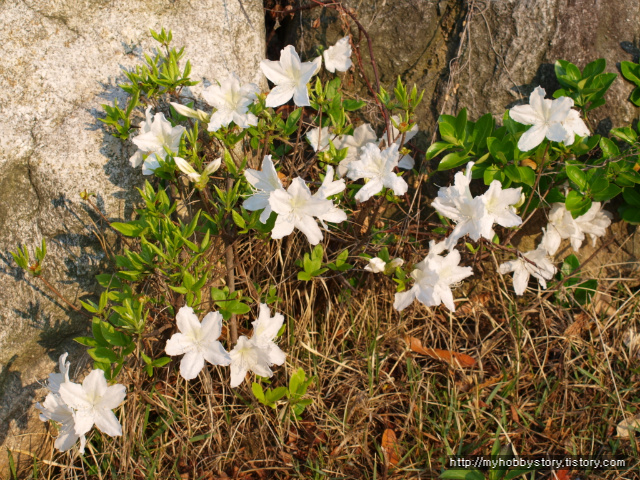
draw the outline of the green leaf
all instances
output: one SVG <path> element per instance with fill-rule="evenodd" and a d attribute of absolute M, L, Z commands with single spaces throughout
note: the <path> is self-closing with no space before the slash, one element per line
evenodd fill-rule
<path fill-rule="evenodd" d="M 349 99 L 344 99 L 343 104 L 344 110 L 349 111 L 355 111 L 360 109 L 366 105 L 366 102 L 362 101 L 355 100 Z"/>
<path fill-rule="evenodd" d="M 523 183 L 532 187 L 535 182 L 535 172 L 531 168 L 527 167 L 517 167 L 513 165 L 507 165 L 504 169 L 505 174 L 514 182 L 519 183 Z"/>
<path fill-rule="evenodd" d="M 567 175 L 572 182 L 576 185 L 581 192 L 585 192 L 587 185 L 587 181 L 586 174 L 578 167 L 574 165 L 570 165 L 566 167 L 566 171 Z"/>
<path fill-rule="evenodd" d="M 452 152 L 443 157 L 438 166 L 438 171 L 450 170 L 464 164 L 468 163 L 468 155 L 462 152 Z"/>
<path fill-rule="evenodd" d="M 568 194 L 566 198 L 565 205 L 568 211 L 572 214 L 573 218 L 576 218 L 586 213 L 590 208 L 592 203 L 591 199 L 588 198 L 575 191 L 571 190 Z"/>
<path fill-rule="evenodd" d="M 265 403 L 265 399 L 263 387 L 259 384 L 255 382 L 253 382 L 252 387 L 252 391 L 254 395 L 260 402 L 264 404 Z"/>
<path fill-rule="evenodd" d="M 638 137 L 636 132 L 632 128 L 628 127 L 624 127 L 622 128 L 616 128 L 611 130 L 611 134 L 616 137 L 624 141 L 629 144 L 634 144 L 637 140 Z"/>
<path fill-rule="evenodd" d="M 438 155 L 443 151 L 454 146 L 450 143 L 444 142 L 436 142 L 429 146 L 426 152 L 425 159 L 428 161 L 432 159 Z"/>
<path fill-rule="evenodd" d="M 625 201 L 629 204 L 640 208 L 640 193 L 635 189 L 627 187 L 623 189 L 622 194 Z"/>
<path fill-rule="evenodd" d="M 620 152 L 616 144 L 611 140 L 605 137 L 602 137 L 599 144 L 603 154 L 603 158 L 609 158 L 617 156 L 621 153 Z"/>
<path fill-rule="evenodd" d="M 281 399 L 287 394 L 287 388 L 282 386 L 271 390 L 267 390 L 265 396 L 265 400 L 270 404 L 274 404 Z"/>
<path fill-rule="evenodd" d="M 636 225 L 640 223 L 640 209 L 636 207 L 621 207 L 621 213 L 622 219 L 629 223 Z"/>
<path fill-rule="evenodd" d="M 122 234 L 129 237 L 138 237 L 144 231 L 146 227 L 138 223 L 130 222 L 125 223 L 117 222 L 113 222 L 109 225 Z"/>
<path fill-rule="evenodd" d="M 621 71 L 624 77 L 628 80 L 634 83 L 638 86 L 640 86 L 640 65 L 629 61 L 623 61 L 620 65 Z"/>
<path fill-rule="evenodd" d="M 485 480 L 485 476 L 482 472 L 478 470 L 456 469 L 445 470 L 440 476 L 439 479 L 450 480 Z"/>
<path fill-rule="evenodd" d="M 238 300 L 231 300 L 233 301 L 223 302 L 223 308 L 233 314 L 245 314 L 250 311 L 250 307 L 243 303 Z"/>
<path fill-rule="evenodd" d="M 98 347 L 87 350 L 87 352 L 95 361 L 103 363 L 110 363 L 112 364 L 118 361 L 118 355 L 108 348 L 104 347 Z"/>
<path fill-rule="evenodd" d="M 598 75 L 602 73 L 606 67 L 606 61 L 604 58 L 600 58 L 586 65 L 582 72 L 582 76 L 586 78 L 587 77 L 592 77 Z"/>
<path fill-rule="evenodd" d="M 83 336 L 79 336 L 81 337 L 75 337 L 74 340 L 75 341 L 80 344 L 89 347 L 96 347 L 99 345 L 98 344 L 94 338 Z"/>
<path fill-rule="evenodd" d="M 593 200 L 597 202 L 601 202 L 609 200 L 617 196 L 622 190 L 621 188 L 613 184 L 609 184 L 606 188 L 598 192 L 593 192 L 592 195 Z"/>
<path fill-rule="evenodd" d="M 570 254 L 570 255 L 566 257 L 561 268 L 561 272 L 563 276 L 567 276 L 571 274 L 579 268 L 580 264 L 579 260 L 574 254 Z"/>

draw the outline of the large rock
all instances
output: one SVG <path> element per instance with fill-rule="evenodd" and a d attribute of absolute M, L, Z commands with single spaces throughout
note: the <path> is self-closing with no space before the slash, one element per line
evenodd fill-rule
<path fill-rule="evenodd" d="M 67 348 L 71 336 L 87 329 L 86 319 L 74 313 L 40 282 L 21 274 L 8 252 L 23 243 L 32 250 L 44 237 L 49 245 L 44 274 L 72 302 L 94 290 L 93 277 L 106 261 L 92 230 L 92 222 L 78 194 L 85 189 L 98 195 L 95 201 L 109 219 L 129 217 L 136 200 L 135 186 L 141 183 L 141 175 L 130 167 L 128 159 L 136 148 L 110 136 L 97 119 L 103 116 L 101 104 L 126 101 L 117 84 L 125 80 L 124 71 L 142 63 L 142 54 L 156 47 L 148 29 L 173 29 L 175 46 L 186 46 L 186 57 L 193 61 L 192 79 L 212 81 L 234 70 L 246 81 L 264 83 L 257 63 L 264 57 L 265 44 L 264 19 L 261 0 L 198 0 L 186 3 L 167 0 L 96 0 L 80 2 L 68 0 L 6 0 L 0 7 L 0 86 L 0 291 L 4 292 L 0 312 L 0 446 L 36 452 L 43 435 L 23 435 L 40 424 L 29 408 L 44 395 L 41 383 L 52 369 L 59 353 Z M 3 453 L 0 464 L 7 460 Z"/>
<path fill-rule="evenodd" d="M 388 90 L 392 88 L 397 76 L 425 91 L 423 103 L 418 112 L 418 122 L 430 139 L 440 113 L 456 113 L 463 107 L 468 108 L 470 118 L 474 119 L 489 111 L 499 119 L 506 109 L 521 101 L 527 102 L 528 96 L 535 86 L 542 85 L 549 95 L 558 88 L 553 69 L 554 62 L 559 59 L 568 60 L 582 68 L 589 62 L 599 58 L 607 59 L 607 71 L 619 73 L 618 63 L 627 60 L 638 61 L 639 50 L 633 46 L 640 33 L 640 8 L 634 0 L 595 3 L 558 0 L 495 0 L 484 2 L 401 0 L 388 0 L 384 2 L 363 2 L 355 0 L 346 0 L 342 3 L 348 8 L 352 8 L 371 38 L 381 83 Z M 316 8 L 302 11 L 292 20 L 285 18 L 280 21 L 286 31 L 273 39 L 295 44 L 310 57 L 317 45 L 332 45 L 347 32 L 345 25 L 350 22 L 352 32 L 357 40 L 357 27 L 347 16 L 340 17 L 335 10 Z M 607 105 L 594 111 L 594 124 L 600 124 L 600 130 L 630 124 L 639 112 L 627 99 L 634 86 L 619 77 L 606 95 Z M 373 79 L 366 40 L 363 36 L 361 46 L 362 56 L 369 78 Z M 360 81 L 355 90 L 366 93 Z"/>

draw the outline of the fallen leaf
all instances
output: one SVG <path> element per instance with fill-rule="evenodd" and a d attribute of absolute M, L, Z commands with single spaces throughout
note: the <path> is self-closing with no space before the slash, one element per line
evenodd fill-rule
<path fill-rule="evenodd" d="M 561 469 L 556 472 L 554 472 L 555 478 L 554 480 L 570 480 L 569 473 L 569 469 L 565 467 Z"/>
<path fill-rule="evenodd" d="M 405 341 L 412 351 L 419 354 L 428 356 L 436 359 L 445 361 L 451 364 L 463 367 L 472 367 L 476 365 L 476 360 L 468 355 L 447 350 L 427 348 L 423 347 L 420 340 L 414 337 L 409 336 L 405 336 Z"/>
<path fill-rule="evenodd" d="M 520 161 L 520 163 L 521 166 L 527 166 L 534 170 L 535 171 L 537 170 L 538 166 L 535 161 L 532 160 L 528 158 L 526 158 Z"/>
<path fill-rule="evenodd" d="M 397 441 L 397 438 L 394 431 L 390 429 L 386 429 L 383 434 L 382 438 L 381 447 L 383 451 L 385 457 L 385 461 L 387 465 L 391 465 L 396 466 L 400 459 L 400 447 Z"/>
<path fill-rule="evenodd" d="M 585 313 L 581 312 L 575 316 L 574 322 L 565 330 L 564 335 L 568 337 L 580 337 L 585 330 L 588 330 L 590 322 L 589 317 Z"/>
<path fill-rule="evenodd" d="M 467 315 L 471 313 L 474 309 L 479 307 L 483 307 L 488 304 L 492 296 L 491 292 L 484 292 L 486 293 L 477 294 L 470 297 L 467 301 L 456 308 L 456 313 L 459 315 Z"/>
<path fill-rule="evenodd" d="M 320 24 L 320 20 L 318 17 L 312 24 L 312 28 L 315 29 L 319 28 Z"/>
<path fill-rule="evenodd" d="M 630 431 L 636 432 L 640 431 L 640 413 L 635 416 L 626 418 L 620 422 L 617 426 L 617 436 L 620 438 L 630 438 Z"/>

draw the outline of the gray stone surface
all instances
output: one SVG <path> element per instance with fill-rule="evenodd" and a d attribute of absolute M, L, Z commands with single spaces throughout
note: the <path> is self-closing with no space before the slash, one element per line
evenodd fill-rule
<path fill-rule="evenodd" d="M 184 46 L 193 66 L 192 79 L 212 81 L 234 70 L 246 81 L 264 82 L 257 63 L 264 57 L 264 20 L 261 0 L 195 0 L 191 1 L 149 0 L 6 0 L 0 4 L 0 134 L 0 333 L 0 446 L 36 452 L 43 434 L 23 435 L 39 424 L 30 407 L 44 395 L 40 383 L 52 369 L 59 353 L 67 348 L 70 336 L 86 330 L 87 320 L 70 311 L 38 282 L 19 273 L 8 252 L 23 243 L 32 250 L 44 237 L 49 243 L 44 275 L 73 301 L 93 291 L 93 276 L 106 261 L 91 230 L 91 221 L 78 194 L 85 189 L 98 195 L 95 201 L 110 219 L 121 219 L 130 216 L 136 197 L 133 187 L 140 184 L 142 176 L 130 167 L 128 159 L 136 148 L 108 135 L 98 120 L 102 115 L 101 104 L 125 99 L 117 84 L 125 79 L 123 71 L 141 63 L 143 53 L 155 46 L 148 29 L 173 29 L 175 46 Z M 6 461 L 6 455 L 0 455 L 0 466 Z M 201 85 L 192 88 L 196 94 Z"/>

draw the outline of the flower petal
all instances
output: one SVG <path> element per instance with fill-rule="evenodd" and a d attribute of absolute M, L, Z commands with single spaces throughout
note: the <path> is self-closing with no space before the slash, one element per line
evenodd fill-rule
<path fill-rule="evenodd" d="M 114 413 L 110 410 L 103 410 L 96 414 L 95 419 L 95 424 L 98 429 L 104 433 L 112 437 L 121 436 L 122 434 L 122 428 L 117 418 Z"/>
<path fill-rule="evenodd" d="M 196 378 L 200 372 L 204 367 L 204 356 L 200 353 L 196 351 L 190 351 L 185 354 L 181 362 L 180 367 L 180 373 L 182 377 L 186 380 L 190 380 Z"/>

